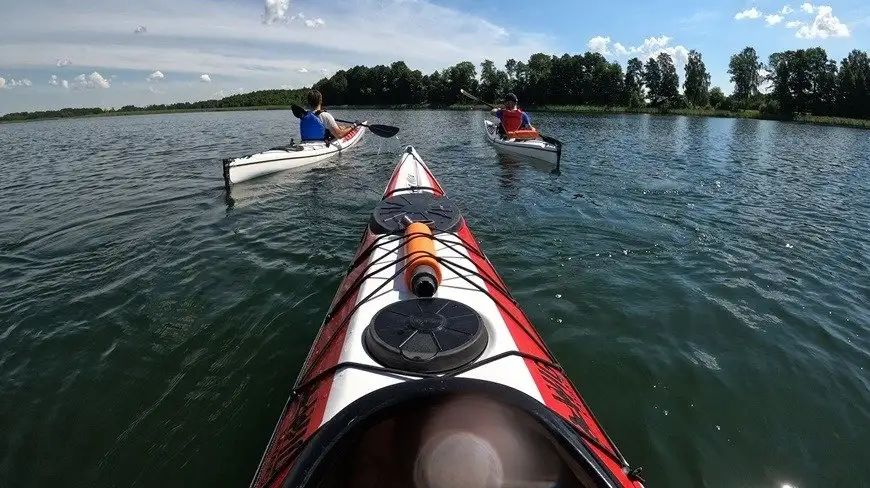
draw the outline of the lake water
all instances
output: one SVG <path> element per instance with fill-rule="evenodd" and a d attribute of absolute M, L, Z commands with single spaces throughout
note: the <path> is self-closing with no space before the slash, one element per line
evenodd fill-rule
<path fill-rule="evenodd" d="M 641 466 L 649 487 L 868 487 L 870 474 L 870 131 L 761 121 L 651 116 L 584 116 L 533 114 L 533 123 L 566 142 L 561 175 L 552 174 L 548 165 L 498 158 L 482 137 L 482 112 L 336 111 L 336 116 L 401 126 L 398 141 L 367 136 L 361 144 L 333 161 L 238 184 L 227 199 L 221 174 L 221 158 L 252 153 L 286 142 L 299 131 L 289 112 L 242 112 L 103 118 L 0 125 L 0 444 L 0 487 L 248 486 L 309 347 L 404 144 L 414 144 L 467 218 L 481 245 L 632 466 Z"/>

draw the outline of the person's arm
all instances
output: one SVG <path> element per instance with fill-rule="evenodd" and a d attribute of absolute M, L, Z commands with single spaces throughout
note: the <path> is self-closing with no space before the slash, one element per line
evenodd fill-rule
<path fill-rule="evenodd" d="M 497 118 L 501 119 L 502 109 L 494 108 L 491 111 L 492 114 Z"/>
<path fill-rule="evenodd" d="M 337 139 L 341 139 L 346 135 L 352 130 L 353 130 L 353 126 L 339 126 L 336 122 L 333 116 L 327 112 L 323 112 L 321 115 L 323 121 L 327 128 L 333 136 Z"/>
<path fill-rule="evenodd" d="M 522 124 L 525 126 L 529 127 L 530 129 L 534 129 L 534 128 L 531 124 L 529 115 L 525 112 L 523 112 L 522 117 Z"/>

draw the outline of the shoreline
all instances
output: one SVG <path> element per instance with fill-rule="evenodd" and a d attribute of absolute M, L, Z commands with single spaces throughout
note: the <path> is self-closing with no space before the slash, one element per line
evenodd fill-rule
<path fill-rule="evenodd" d="M 593 115 L 661 115 L 718 118 L 738 118 L 764 120 L 865 129 L 870 129 L 870 120 L 798 114 L 792 117 L 785 117 L 774 114 L 762 114 L 756 110 L 730 111 L 699 109 L 674 109 L 663 111 L 653 108 L 608 107 L 592 106 L 543 106 L 526 109 L 531 113 L 555 113 Z M 290 105 L 268 105 L 270 106 L 226 107 L 183 109 L 164 109 L 123 111 L 119 110 L 73 116 L 50 116 L 22 119 L 0 120 L 0 124 L 33 122 L 53 120 L 144 115 L 177 114 L 191 113 L 290 110 Z M 458 104 L 441 107 L 431 107 L 423 103 L 422 105 L 338 105 L 325 107 L 329 110 L 400 110 L 442 110 L 457 111 L 467 110 L 489 111 L 480 105 Z"/>

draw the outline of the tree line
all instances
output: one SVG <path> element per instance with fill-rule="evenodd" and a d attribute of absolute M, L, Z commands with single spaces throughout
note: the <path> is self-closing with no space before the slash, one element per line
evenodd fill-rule
<path fill-rule="evenodd" d="M 536 52 L 526 62 L 508 59 L 502 70 L 488 59 L 478 67 L 467 61 L 425 75 L 419 70 L 412 70 L 402 61 L 372 67 L 358 66 L 340 71 L 313 84 L 323 93 L 326 106 L 428 106 L 433 108 L 472 103 L 460 95 L 460 89 L 466 89 L 493 103 L 508 91 L 516 93 L 523 107 L 566 106 L 622 107 L 661 110 L 689 108 L 724 111 L 758 110 L 761 114 L 785 118 L 800 114 L 870 119 L 870 61 L 866 52 L 855 49 L 838 63 L 820 47 L 772 53 L 764 63 L 750 46 L 731 56 L 727 72 L 734 87 L 733 93 L 726 97 L 719 87 L 711 87 L 711 78 L 700 53 L 690 50 L 681 76 L 671 55 L 663 52 L 644 61 L 636 57 L 627 61 L 625 68 L 597 53 L 550 55 Z M 73 116 L 83 113 L 226 109 L 248 107 L 285 106 L 303 101 L 307 88 L 292 90 L 266 90 L 229 96 L 222 99 L 142 107 L 126 106 L 118 110 L 86 109 L 65 109 L 58 111 L 7 114 L 2 120 Z"/>

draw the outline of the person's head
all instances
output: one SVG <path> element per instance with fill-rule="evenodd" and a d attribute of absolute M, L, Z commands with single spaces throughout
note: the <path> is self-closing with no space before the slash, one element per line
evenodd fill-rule
<path fill-rule="evenodd" d="M 310 110 L 316 110 L 320 108 L 323 100 L 322 94 L 316 89 L 313 89 L 308 92 L 307 97 L 307 108 Z"/>
<path fill-rule="evenodd" d="M 516 108 L 518 100 L 516 95 L 512 93 L 507 93 L 504 98 L 503 101 L 505 108 L 512 109 Z"/>

